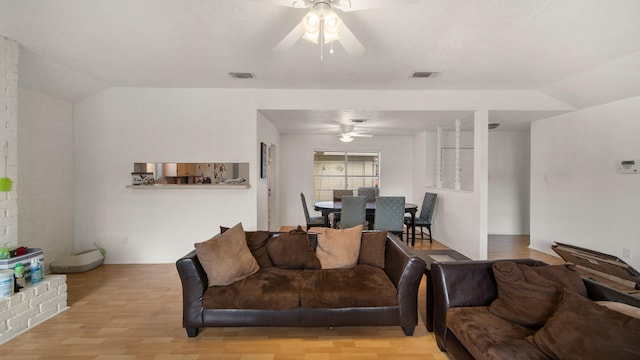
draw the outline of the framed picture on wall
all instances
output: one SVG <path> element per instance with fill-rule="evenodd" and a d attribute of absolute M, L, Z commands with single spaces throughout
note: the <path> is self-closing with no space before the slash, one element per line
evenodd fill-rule
<path fill-rule="evenodd" d="M 262 142 L 260 147 L 261 149 L 261 163 L 260 161 L 261 167 L 260 174 L 260 178 L 265 179 L 267 178 L 267 160 L 268 162 L 267 155 L 267 144 Z"/>

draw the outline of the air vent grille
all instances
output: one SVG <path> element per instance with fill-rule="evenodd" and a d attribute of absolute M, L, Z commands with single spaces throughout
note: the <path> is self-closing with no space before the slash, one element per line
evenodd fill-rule
<path fill-rule="evenodd" d="M 410 76 L 413 78 L 432 78 L 439 74 L 438 72 L 434 72 L 418 71 L 419 72 L 415 72 Z"/>
<path fill-rule="evenodd" d="M 249 72 L 229 72 L 229 74 L 232 78 L 239 79 L 254 79 L 255 77 L 255 75 L 253 73 Z"/>

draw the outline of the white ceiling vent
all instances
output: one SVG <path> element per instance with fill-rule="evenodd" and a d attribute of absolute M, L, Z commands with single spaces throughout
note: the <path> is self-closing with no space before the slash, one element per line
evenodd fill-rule
<path fill-rule="evenodd" d="M 418 71 L 419 72 L 415 72 L 410 76 L 413 78 L 432 78 L 438 75 L 440 73 L 436 72 L 432 72 Z"/>
<path fill-rule="evenodd" d="M 232 78 L 237 79 L 254 79 L 255 77 L 255 75 L 253 73 L 249 72 L 229 72 L 229 74 Z"/>

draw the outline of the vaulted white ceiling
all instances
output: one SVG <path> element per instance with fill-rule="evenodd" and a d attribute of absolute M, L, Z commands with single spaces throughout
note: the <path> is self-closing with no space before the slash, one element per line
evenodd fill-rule
<path fill-rule="evenodd" d="M 271 50 L 301 19 L 306 10 L 273 5 L 265 1 L 251 0 L 0 0 L 0 35 L 16 40 L 22 45 L 20 85 L 55 94 L 73 102 L 107 88 L 117 86 L 207 88 L 467 90 L 537 90 L 579 108 L 640 94 L 640 20 L 640 0 L 417 0 L 410 3 L 339 14 L 367 50 L 362 56 L 352 58 L 338 45 L 334 46 L 335 54 L 320 59 L 320 47 L 300 40 L 288 52 L 276 53 Z M 252 72 L 257 78 L 250 80 L 232 79 L 227 73 L 235 71 Z M 441 73 L 434 78 L 416 79 L 409 77 L 414 71 L 433 71 Z"/>

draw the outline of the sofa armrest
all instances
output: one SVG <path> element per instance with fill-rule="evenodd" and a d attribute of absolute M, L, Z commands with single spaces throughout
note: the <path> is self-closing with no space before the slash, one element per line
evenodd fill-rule
<path fill-rule="evenodd" d="M 452 307 L 487 306 L 497 297 L 497 287 L 493 273 L 492 264 L 498 261 L 512 261 L 533 266 L 548 265 L 543 262 L 531 259 L 509 259 L 507 260 L 456 261 L 438 263 L 434 262 L 431 266 L 431 272 L 434 290 L 434 321 L 433 328 L 439 348 L 445 351 L 445 342 L 447 333 L 446 318 L 446 311 Z"/>
<path fill-rule="evenodd" d="M 421 280 L 426 268 L 426 264 L 424 260 L 410 253 L 408 248 L 402 244 L 398 238 L 389 231 L 388 235 L 385 253 L 385 272 L 392 282 L 396 287 L 398 294 L 398 301 L 400 309 L 400 318 L 401 326 L 406 327 L 418 325 L 418 291 Z"/>
<path fill-rule="evenodd" d="M 183 296 L 183 326 L 186 328 L 193 328 L 198 329 L 203 327 L 202 311 L 203 311 L 202 303 L 203 295 L 208 286 L 208 278 L 197 257 L 195 250 L 177 260 L 176 265 L 182 284 Z"/>
<path fill-rule="evenodd" d="M 606 285 L 590 279 L 582 277 L 585 284 L 589 298 L 594 301 L 612 301 L 624 303 L 636 307 L 640 307 L 640 298 L 610 287 Z"/>

